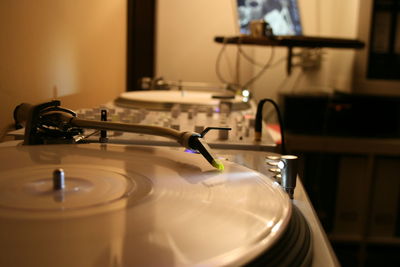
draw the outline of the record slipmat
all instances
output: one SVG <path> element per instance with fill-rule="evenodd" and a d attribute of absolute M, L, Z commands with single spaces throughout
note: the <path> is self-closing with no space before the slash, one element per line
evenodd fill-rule
<path fill-rule="evenodd" d="M 197 154 L 183 152 L 182 148 L 165 148 L 100 144 L 83 144 L 79 145 L 16 146 L 0 147 L 0 266 L 209 266 L 236 266 L 245 264 L 264 252 L 280 238 L 290 218 L 292 206 L 288 197 L 278 185 L 266 176 L 245 167 L 226 161 L 224 171 L 215 170 L 203 157 Z M 65 171 L 65 188 L 61 190 L 52 190 L 52 172 L 61 168 Z"/>

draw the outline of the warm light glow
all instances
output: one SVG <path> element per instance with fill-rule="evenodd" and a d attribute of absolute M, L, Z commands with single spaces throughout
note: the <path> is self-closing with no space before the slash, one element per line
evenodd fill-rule
<path fill-rule="evenodd" d="M 242 91 L 242 96 L 247 98 L 251 95 L 250 94 L 249 90 L 245 89 Z"/>

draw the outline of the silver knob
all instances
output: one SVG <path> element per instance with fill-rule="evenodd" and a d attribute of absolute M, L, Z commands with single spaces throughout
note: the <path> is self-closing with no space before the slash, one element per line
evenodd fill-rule
<path fill-rule="evenodd" d="M 298 157 L 293 155 L 283 155 L 279 156 L 267 156 L 265 160 L 267 165 L 270 166 L 269 171 L 274 174 L 273 178 L 275 178 L 281 185 L 283 189 L 287 192 L 291 199 L 293 199 L 294 191 L 296 184 L 297 175 L 298 169 Z"/>
<path fill-rule="evenodd" d="M 294 190 L 296 186 L 296 181 L 298 169 L 298 157 L 293 155 L 282 155 L 277 167 L 281 169 L 282 182 L 282 186 L 284 189 L 289 195 L 291 199 L 293 199 L 294 191 Z"/>

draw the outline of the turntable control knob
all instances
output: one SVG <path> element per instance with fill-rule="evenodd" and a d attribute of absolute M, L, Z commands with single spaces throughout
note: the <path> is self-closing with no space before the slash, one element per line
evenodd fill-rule
<path fill-rule="evenodd" d="M 207 118 L 208 117 L 212 117 L 213 115 L 213 111 L 214 113 L 213 107 L 208 107 L 206 111 Z"/>
<path fill-rule="evenodd" d="M 294 155 L 282 155 L 277 167 L 281 169 L 282 186 L 284 189 L 289 195 L 291 199 L 293 199 L 294 191 L 294 190 L 296 186 L 296 180 L 298 168 L 298 157 Z"/>
<path fill-rule="evenodd" d="M 240 132 L 242 131 L 243 127 L 242 123 L 238 122 L 240 123 L 237 123 L 237 131 Z"/>
<path fill-rule="evenodd" d="M 218 133 L 219 131 L 218 136 L 219 140 L 228 140 L 229 138 L 229 131 L 225 130 L 219 130 Z M 226 127 L 225 125 L 224 127 Z"/>
<path fill-rule="evenodd" d="M 131 122 L 134 123 L 139 123 L 140 121 L 140 115 L 135 112 L 135 114 L 134 112 L 131 116 Z"/>
<path fill-rule="evenodd" d="M 61 190 L 65 189 L 65 175 L 64 170 L 60 168 L 61 169 L 55 169 L 53 172 L 53 189 L 56 190 Z"/>
<path fill-rule="evenodd" d="M 189 109 L 188 112 L 188 119 L 193 119 L 193 109 Z"/>
<path fill-rule="evenodd" d="M 163 127 L 169 127 L 170 125 L 170 121 L 168 119 L 164 119 L 163 121 L 163 125 L 162 123 Z"/>
<path fill-rule="evenodd" d="M 149 113 L 149 111 L 145 108 L 141 108 L 140 110 L 143 114 L 147 116 Z"/>
<path fill-rule="evenodd" d="M 198 112 L 198 108 L 199 107 L 195 106 L 192 108 L 193 114 L 193 116 L 196 116 Z"/>
<path fill-rule="evenodd" d="M 247 125 L 246 127 L 245 125 L 244 132 L 245 137 L 249 137 L 250 135 L 250 129 Z"/>
<path fill-rule="evenodd" d="M 140 117 L 140 121 L 142 121 L 146 118 L 147 112 L 147 110 L 142 108 L 142 109 L 139 110 Z"/>

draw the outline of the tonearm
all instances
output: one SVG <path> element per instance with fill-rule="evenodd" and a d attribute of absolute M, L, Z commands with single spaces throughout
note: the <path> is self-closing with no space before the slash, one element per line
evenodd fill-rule
<path fill-rule="evenodd" d="M 181 132 L 170 128 L 161 127 L 152 125 L 120 123 L 105 121 L 86 120 L 78 118 L 75 112 L 59 106 L 62 104 L 57 100 L 52 101 L 36 105 L 24 103 L 16 107 L 14 111 L 14 118 L 17 125 L 25 126 L 24 145 L 32 145 L 54 143 L 74 143 L 81 142 L 82 138 L 76 138 L 82 135 L 84 129 L 108 130 L 129 132 L 161 136 L 176 140 L 179 144 L 187 148 L 198 152 L 203 155 L 210 164 L 219 170 L 223 170 L 223 164 L 212 155 L 210 148 L 204 139 L 204 135 L 210 130 L 214 129 L 225 130 L 231 130 L 228 128 L 208 127 L 202 133 L 198 133 L 186 131 Z"/>

